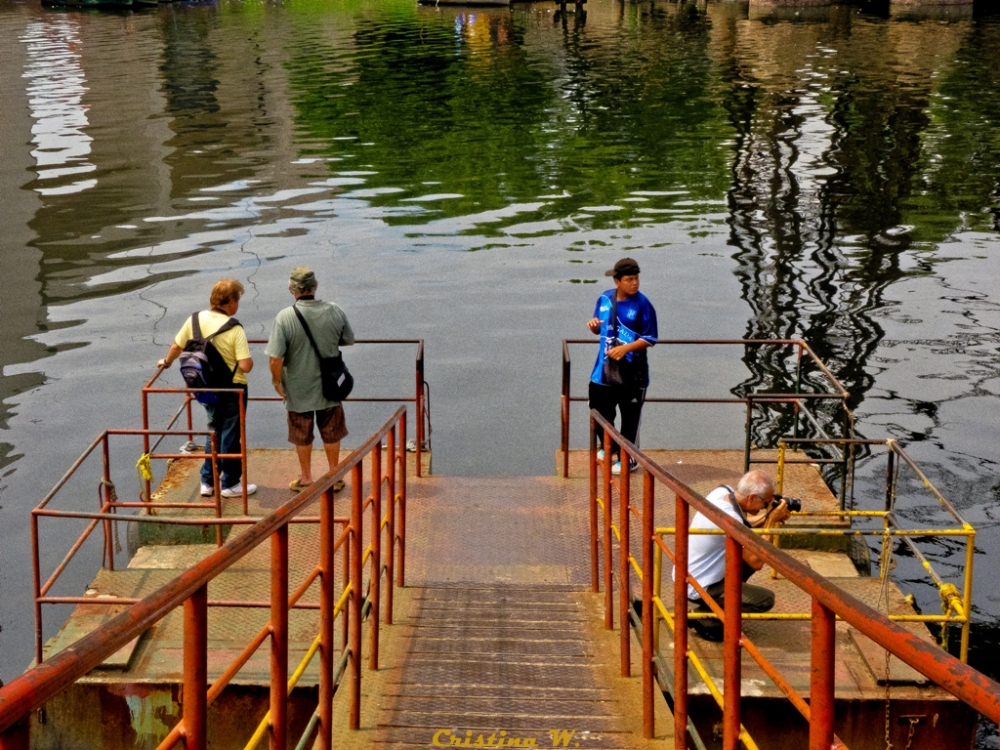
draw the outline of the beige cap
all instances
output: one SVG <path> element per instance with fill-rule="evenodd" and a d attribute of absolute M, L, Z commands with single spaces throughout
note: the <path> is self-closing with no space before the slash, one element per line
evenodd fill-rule
<path fill-rule="evenodd" d="M 292 269 L 289 279 L 289 285 L 299 291 L 303 291 L 315 289 L 317 285 L 317 281 L 314 273 L 308 266 L 299 266 Z"/>

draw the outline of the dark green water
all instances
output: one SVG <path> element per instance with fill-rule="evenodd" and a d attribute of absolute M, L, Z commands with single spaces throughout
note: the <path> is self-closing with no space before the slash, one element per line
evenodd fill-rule
<path fill-rule="evenodd" d="M 252 335 L 265 336 L 275 310 L 288 303 L 284 287 L 289 267 L 303 261 L 316 267 L 323 295 L 345 307 L 359 336 L 425 337 L 434 414 L 435 471 L 460 474 L 549 474 L 558 437 L 559 340 L 582 335 L 606 268 L 625 253 L 641 262 L 643 289 L 658 308 L 663 338 L 805 337 L 848 388 L 862 434 L 898 437 L 979 532 L 975 593 L 978 649 L 995 642 L 1000 608 L 1000 536 L 997 531 L 1000 380 L 1000 251 L 1000 18 L 967 7 L 906 16 L 873 5 L 763 14 L 738 1 L 705 5 L 591 0 L 585 14 L 559 15 L 549 3 L 486 11 L 417 8 L 411 1 L 176 4 L 137 14 L 65 11 L 0 0 L 0 603 L 0 675 L 7 679 L 27 665 L 31 626 L 27 513 L 101 428 L 137 424 L 139 387 L 181 323 L 220 275 L 239 277 L 249 290 L 239 316 Z M 732 369 L 708 359 L 680 360 L 663 347 L 654 354 L 654 394 L 678 384 L 714 396 L 740 383 L 781 383 L 784 366 L 766 359 Z M 643 423 L 643 444 L 740 445 L 741 412 L 674 419 L 649 407 Z M 369 393 L 410 387 L 410 353 L 391 361 L 358 351 L 354 368 L 371 373 Z M 261 407 L 250 438 L 264 444 L 282 443 L 280 413 Z M 928 547 L 943 575 L 956 580 L 963 562 L 950 545 Z M 879 469 L 872 463 L 860 479 L 858 502 L 878 505 Z M 359 408 L 349 414 L 355 437 L 381 421 L 383 411 Z M 45 552 L 48 570 L 60 559 L 70 533 L 52 529 Z M 916 504 L 903 512 L 914 525 L 940 521 L 933 507 Z M 582 389 L 592 353 L 578 350 L 573 381 Z M 97 558 L 93 550 L 66 590 L 86 584 Z M 924 609 L 937 611 L 936 589 L 913 583 Z M 262 367 L 250 384 L 260 395 L 268 390 Z M 917 577 L 903 560 L 896 578 Z M 584 441 L 581 409 L 573 441 Z M 74 503 L 93 502 L 89 486 Z"/>

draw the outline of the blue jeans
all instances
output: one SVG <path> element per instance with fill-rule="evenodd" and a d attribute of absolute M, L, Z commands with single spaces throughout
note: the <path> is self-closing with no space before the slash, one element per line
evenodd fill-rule
<path fill-rule="evenodd" d="M 218 453 L 236 454 L 241 452 L 240 407 L 236 394 L 222 398 L 214 404 L 206 404 L 205 408 L 208 416 L 209 427 L 215 434 Z M 239 458 L 219 460 L 221 488 L 228 488 L 238 484 L 242 477 L 242 463 Z M 201 480 L 203 484 L 213 485 L 212 458 L 206 458 L 201 470 Z M 206 454 L 211 454 L 211 438 L 206 436 L 205 450 Z M 233 386 L 242 388 L 246 400 L 247 386 L 239 384 Z"/>

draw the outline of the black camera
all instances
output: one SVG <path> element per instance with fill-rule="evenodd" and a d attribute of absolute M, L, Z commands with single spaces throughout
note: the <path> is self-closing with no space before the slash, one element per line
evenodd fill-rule
<path fill-rule="evenodd" d="M 772 500 L 771 509 L 775 508 L 780 504 L 783 499 L 786 502 L 788 507 L 791 512 L 799 512 L 802 508 L 802 502 L 799 498 L 783 497 L 782 495 L 775 493 Z"/>

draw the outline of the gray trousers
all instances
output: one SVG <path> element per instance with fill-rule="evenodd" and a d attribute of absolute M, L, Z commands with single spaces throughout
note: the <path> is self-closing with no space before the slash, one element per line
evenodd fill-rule
<path fill-rule="evenodd" d="M 766 612 L 772 609 L 775 603 L 775 596 L 772 590 L 762 587 L 743 582 L 741 599 L 743 612 Z M 700 635 L 711 640 L 721 640 L 723 632 L 723 621 L 714 619 L 688 621 Z M 704 590 L 725 610 L 725 580 L 709 586 Z M 702 599 L 692 601 L 698 612 L 712 612 Z"/>

